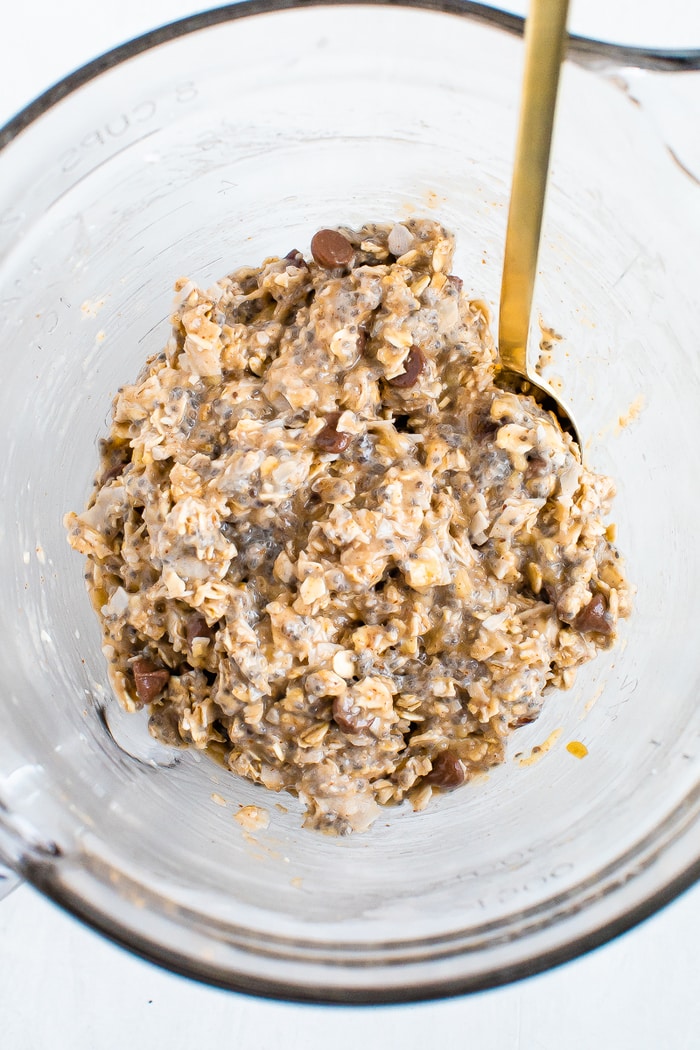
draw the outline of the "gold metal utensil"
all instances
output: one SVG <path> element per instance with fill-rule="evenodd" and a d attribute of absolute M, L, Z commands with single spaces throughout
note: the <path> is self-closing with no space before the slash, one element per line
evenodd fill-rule
<path fill-rule="evenodd" d="M 513 178 L 507 227 L 504 264 L 502 278 L 498 336 L 500 360 L 498 379 L 500 385 L 529 393 L 547 409 L 554 412 L 563 430 L 569 431 L 581 448 L 579 432 L 569 410 L 528 362 L 528 337 L 555 109 L 561 64 L 565 49 L 568 0 L 531 0 L 525 28 L 525 63 Z"/>

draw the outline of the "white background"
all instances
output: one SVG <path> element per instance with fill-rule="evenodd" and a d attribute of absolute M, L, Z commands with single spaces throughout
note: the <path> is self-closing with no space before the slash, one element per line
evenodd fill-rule
<path fill-rule="evenodd" d="M 511 987 L 443 1003 L 387 1008 L 320 1008 L 268 1003 L 201 987 L 161 971 L 118 950 L 23 886 L 0 905 L 0 1049 L 5 1050 L 211 1050 L 222 1045 L 240 1050 L 298 1050 L 386 1050 L 472 1046 L 484 1050 L 691 1050 L 700 1046 L 700 886 L 694 889 L 641 927 L 605 947 L 562 968 Z M 47 87 L 84 62 L 139 33 L 192 12 L 192 0 L 120 0 L 106 7 L 97 0 L 24 1 L 5 9 L 0 37 L 0 125 Z M 575 32 L 642 45 L 700 47 L 700 5 L 694 0 L 573 0 L 571 27 Z M 521 0 L 512 0 L 508 8 L 522 10 Z"/>

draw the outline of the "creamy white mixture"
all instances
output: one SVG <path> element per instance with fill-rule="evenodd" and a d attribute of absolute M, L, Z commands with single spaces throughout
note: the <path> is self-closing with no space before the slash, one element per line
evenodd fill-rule
<path fill-rule="evenodd" d="M 415 810 L 502 760 L 509 733 L 537 717 L 548 687 L 570 687 L 577 667 L 613 642 L 619 617 L 629 614 L 628 591 L 605 519 L 614 492 L 612 481 L 583 468 L 577 446 L 531 398 L 504 391 L 494 384 L 496 356 L 484 305 L 467 299 L 451 269 L 453 238 L 434 221 L 414 220 L 400 225 L 318 232 L 309 259 L 296 251 L 235 272 L 206 291 L 179 280 L 172 338 L 134 383 L 119 390 L 90 508 L 66 518 L 70 543 L 87 557 L 89 587 L 102 625 L 112 684 L 127 710 L 150 705 L 152 732 L 167 743 L 206 749 L 235 772 L 276 791 L 289 790 L 304 802 L 308 826 L 337 833 L 364 830 L 377 818 L 380 806 L 410 800 Z"/>

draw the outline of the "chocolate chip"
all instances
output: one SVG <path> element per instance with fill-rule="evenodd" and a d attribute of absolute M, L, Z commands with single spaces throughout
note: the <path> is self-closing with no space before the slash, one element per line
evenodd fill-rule
<path fill-rule="evenodd" d="M 196 638 L 203 638 L 212 641 L 214 634 L 214 630 L 208 626 L 206 619 L 200 613 L 193 613 L 188 617 L 186 625 L 186 638 L 188 647 L 191 649 Z"/>
<path fill-rule="evenodd" d="M 300 269 L 308 269 L 308 266 L 301 252 L 296 249 L 292 249 L 284 258 L 297 268 Z"/>
<path fill-rule="evenodd" d="M 448 275 L 446 279 L 449 284 L 453 287 L 459 292 L 462 290 L 463 284 L 463 280 L 459 276 L 453 275 Z"/>
<path fill-rule="evenodd" d="M 368 338 L 368 334 L 367 329 L 363 326 L 358 327 L 357 346 L 357 350 L 360 354 L 364 354 L 367 348 Z"/>
<path fill-rule="evenodd" d="M 433 760 L 431 772 L 425 777 L 425 782 L 446 790 L 451 790 L 464 784 L 466 777 L 464 766 L 458 756 L 450 750 L 444 750 Z"/>
<path fill-rule="evenodd" d="M 166 669 L 158 666 L 150 659 L 146 657 L 138 658 L 133 664 L 132 669 L 138 699 L 144 704 L 149 704 L 163 691 L 168 684 L 170 677 L 170 672 Z"/>
<path fill-rule="evenodd" d="M 326 424 L 316 437 L 316 446 L 321 450 L 328 453 L 339 453 L 346 449 L 350 443 L 351 439 L 351 435 L 337 430 L 337 424 L 341 413 L 337 412 L 326 414 Z"/>
<path fill-rule="evenodd" d="M 349 265 L 354 255 L 354 249 L 346 237 L 336 231 L 328 229 L 324 229 L 317 232 L 311 240 L 311 250 L 314 260 L 321 266 L 328 269 L 332 269 Z"/>
<path fill-rule="evenodd" d="M 412 346 L 409 351 L 404 363 L 404 372 L 386 381 L 392 386 L 401 389 L 409 388 L 415 385 L 425 366 L 425 358 L 421 350 L 417 346 Z"/>
<path fill-rule="evenodd" d="M 585 607 L 581 609 L 573 621 L 573 626 L 582 633 L 598 633 L 610 636 L 614 629 L 607 608 L 605 597 L 600 593 L 596 593 Z"/>
<path fill-rule="evenodd" d="M 372 716 L 353 703 L 352 695 L 347 693 L 334 698 L 332 711 L 334 721 L 343 732 L 351 735 L 368 728 L 372 720 Z"/>
<path fill-rule="evenodd" d="M 536 716 L 532 715 L 533 716 L 522 716 L 513 721 L 510 725 L 514 728 L 518 728 L 526 725 L 531 724 L 536 721 Z"/>

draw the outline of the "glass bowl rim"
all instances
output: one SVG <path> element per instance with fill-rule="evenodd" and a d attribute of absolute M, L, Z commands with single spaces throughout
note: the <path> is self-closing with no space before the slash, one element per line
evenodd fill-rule
<path fill-rule="evenodd" d="M 419 9 L 458 16 L 498 28 L 516 36 L 523 36 L 525 18 L 502 9 L 470 0 L 240 0 L 238 2 L 204 10 L 152 29 L 105 52 L 62 78 L 14 115 L 0 130 L 0 152 L 23 131 L 64 98 L 103 73 L 139 54 L 167 42 L 213 26 L 260 14 L 319 7 L 374 7 Z M 661 49 L 632 46 L 569 33 L 566 57 L 585 67 L 597 70 L 624 67 L 663 72 L 678 72 L 700 70 L 700 48 Z"/>
<path fill-rule="evenodd" d="M 596 928 L 521 961 L 472 976 L 449 977 L 384 988 L 326 986 L 313 988 L 279 979 L 220 971 L 165 947 L 147 934 L 140 934 L 61 884 L 55 867 L 61 856 L 47 856 L 30 848 L 14 865 L 24 879 L 63 909 L 135 955 L 185 977 L 225 989 L 277 1000 L 346 1005 L 407 1003 L 450 997 L 494 988 L 540 973 L 584 954 L 622 934 L 666 906 L 700 880 L 700 856 L 654 892 Z M 16 114 L 0 130 L 0 152 L 62 100 L 104 73 L 140 54 L 199 31 L 261 14 L 282 13 L 311 8 L 353 8 L 368 7 L 423 10 L 460 17 L 522 37 L 526 18 L 500 9 L 468 0 L 241 0 L 236 3 L 201 11 L 150 30 L 115 47 L 63 77 Z M 700 49 L 662 49 L 637 47 L 569 34 L 566 58 L 591 71 L 606 73 L 627 68 L 669 73 L 700 70 Z"/>

